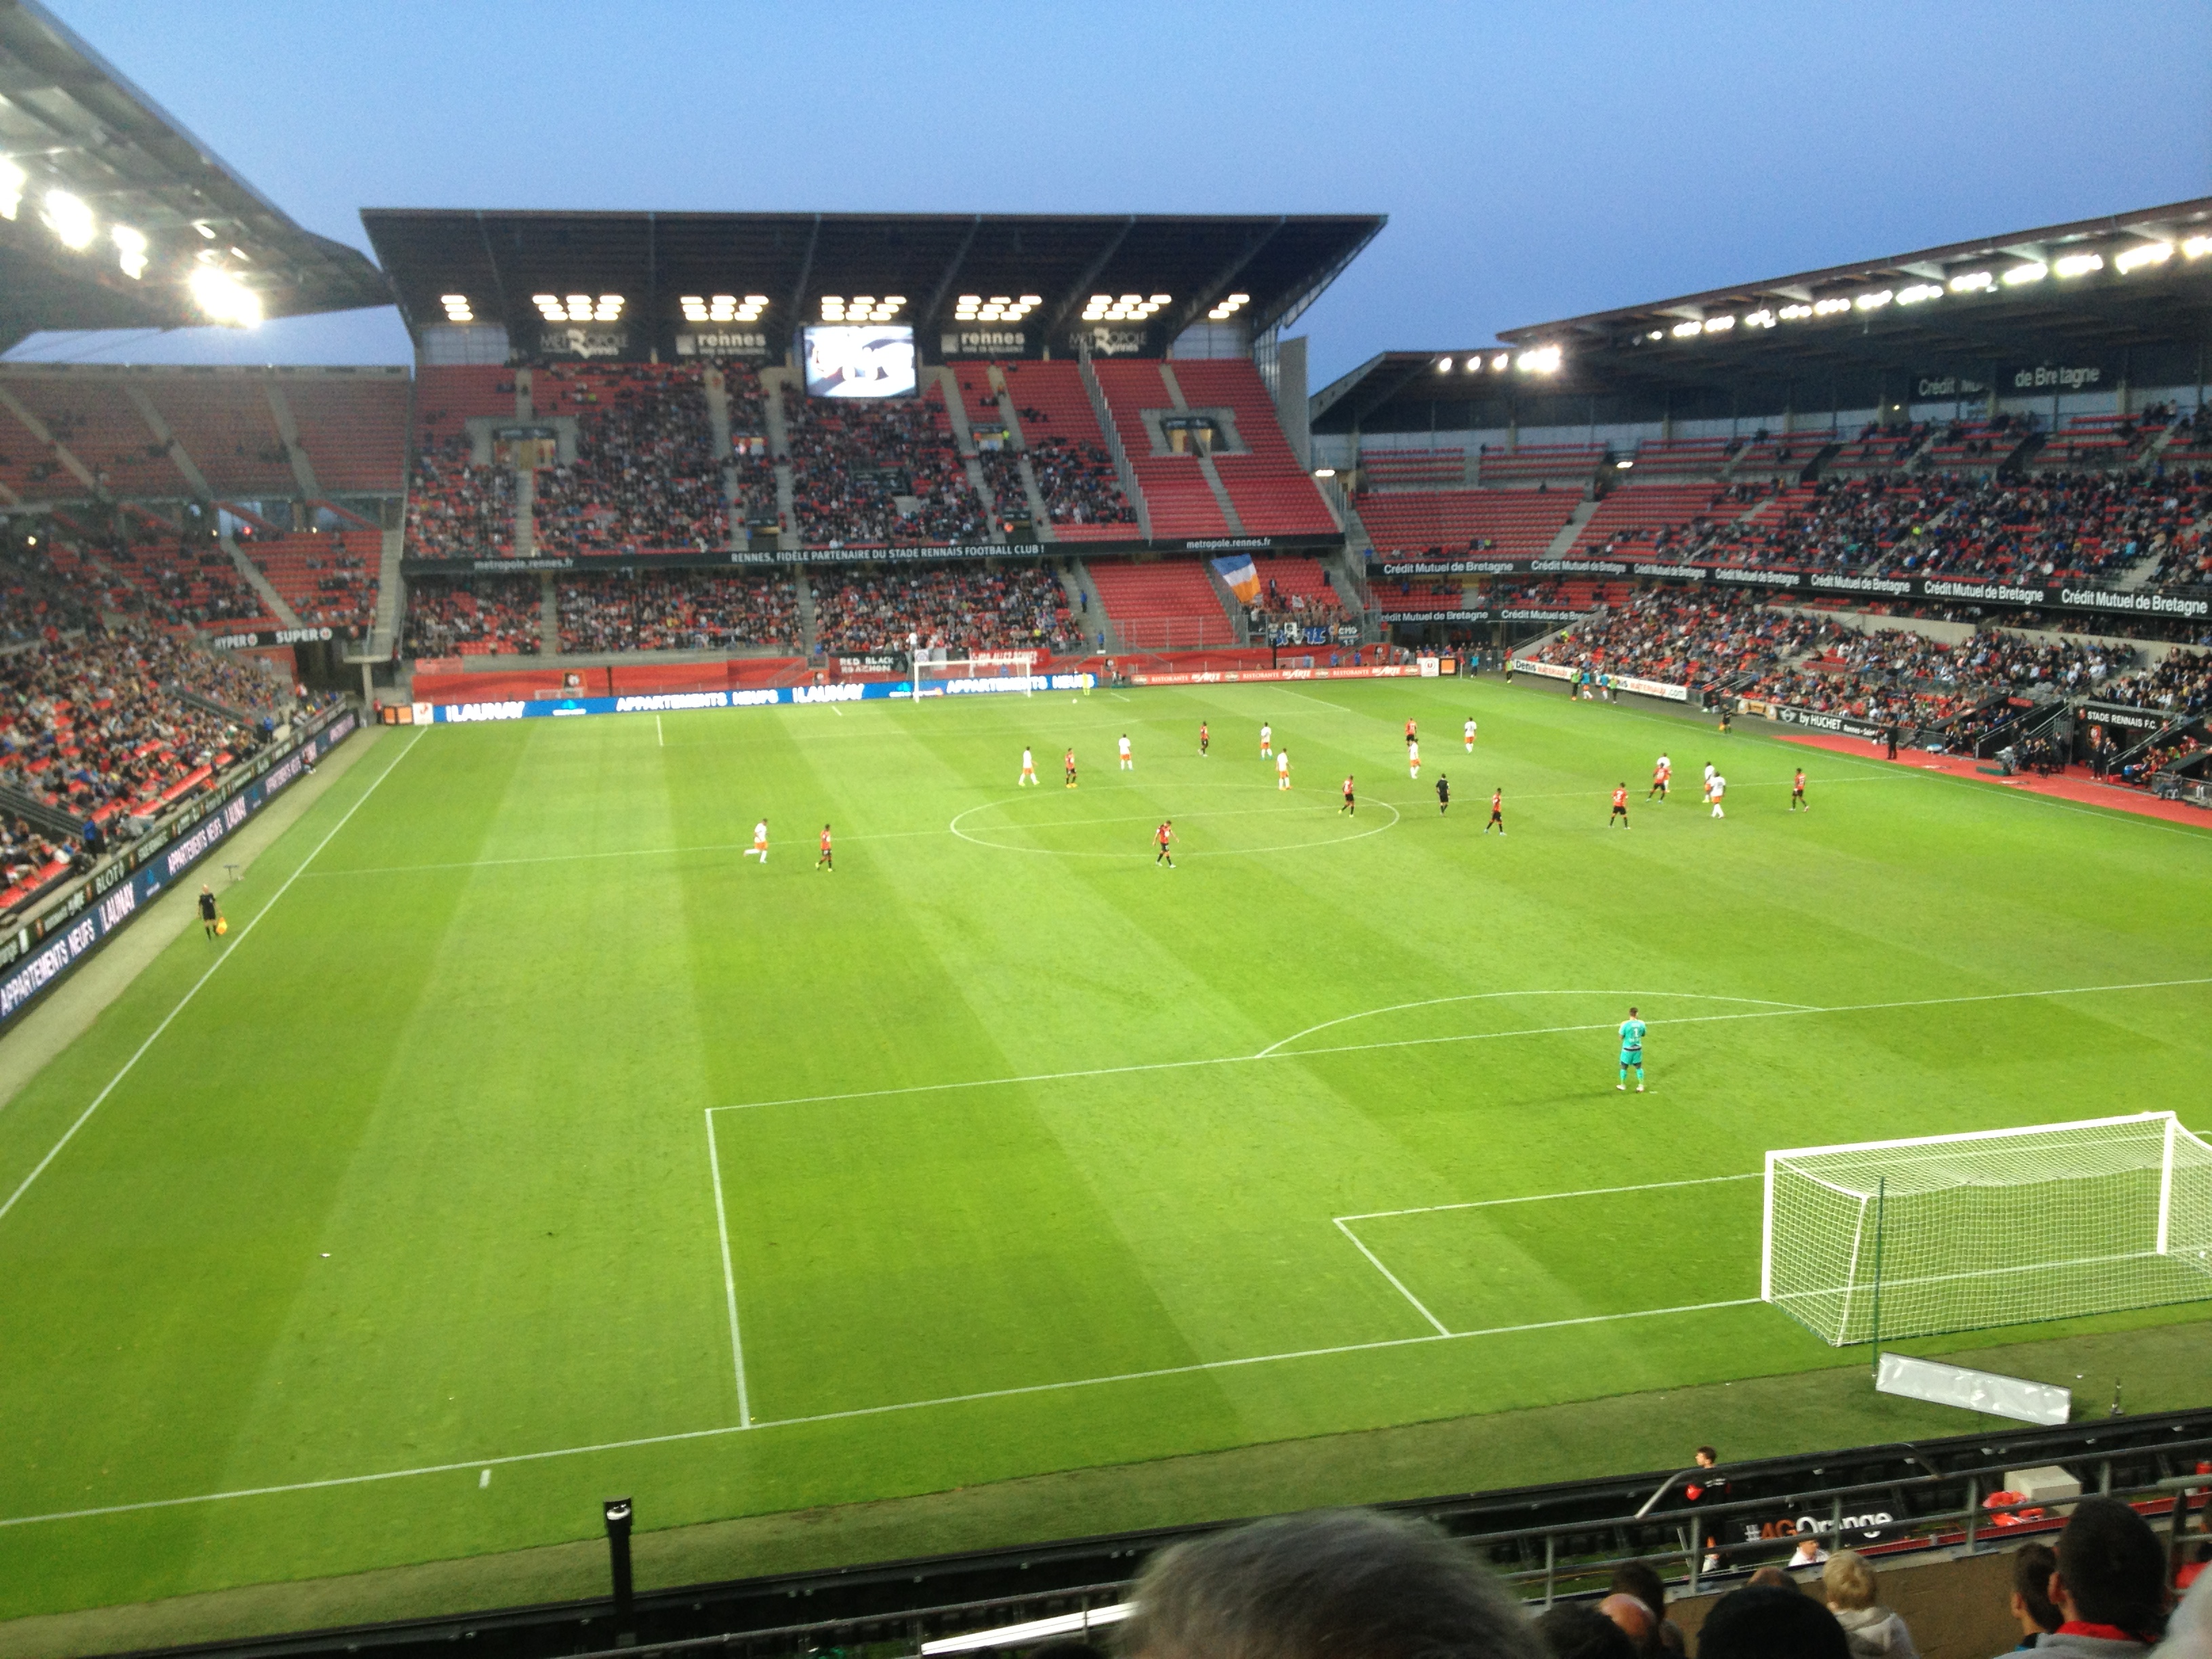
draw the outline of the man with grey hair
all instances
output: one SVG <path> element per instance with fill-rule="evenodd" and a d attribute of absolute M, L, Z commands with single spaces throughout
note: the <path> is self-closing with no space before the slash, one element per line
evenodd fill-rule
<path fill-rule="evenodd" d="M 1338 1510 L 1271 1519 L 1177 1546 L 1152 1559 L 1135 1587 L 1135 1611 L 1119 1632 L 1116 1646 L 1125 1659 L 1542 1659 L 1544 1650 L 1520 1603 L 1465 1551 L 1431 1527 L 1360 1510 Z"/>

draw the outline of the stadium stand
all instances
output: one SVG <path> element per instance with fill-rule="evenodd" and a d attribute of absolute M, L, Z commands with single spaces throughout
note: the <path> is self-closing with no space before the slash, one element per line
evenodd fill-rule
<path fill-rule="evenodd" d="M 1678 542 L 1686 540 L 1697 525 L 1725 513 L 1729 516 L 1739 515 L 1744 507 L 1733 503 L 1723 507 L 1721 488 L 1713 483 L 1656 483 L 1643 482 L 1640 469 L 1638 481 L 1607 494 L 1579 531 L 1570 551 L 1576 554 L 1631 550 L 1640 557 L 1662 556 Z"/>
<path fill-rule="evenodd" d="M 533 373 L 532 409 L 543 416 L 573 416 L 578 423 L 574 461 L 537 470 L 533 519 L 538 549 L 549 555 L 703 550 L 727 547 L 728 518 L 700 364 L 588 364 L 543 366 Z"/>
<path fill-rule="evenodd" d="M 403 654 L 414 658 L 496 654 L 537 654 L 543 649 L 542 599 L 538 580 L 533 576 L 489 575 L 410 582 L 403 635 Z"/>
<path fill-rule="evenodd" d="M 1261 590 L 1258 606 L 1263 624 L 1273 629 L 1334 627 L 1351 619 L 1351 615 L 1320 561 L 1310 556 L 1276 556 L 1255 558 L 1254 566 Z"/>
<path fill-rule="evenodd" d="M 1528 557 L 1542 554 L 1575 512 L 1579 498 L 1565 491 L 1480 489 L 1424 490 L 1403 489 L 1366 491 L 1355 497 L 1354 506 L 1377 552 L 1383 554 L 1492 552 L 1506 556 Z"/>
<path fill-rule="evenodd" d="M 920 634 L 922 647 L 981 653 L 1038 649 L 1056 653 L 1080 648 L 1080 637 L 1069 621 L 1064 594 L 1051 574 L 1034 566 L 1011 566 L 994 570 L 948 567 L 898 568 L 880 572 L 823 576 L 813 580 L 817 648 L 830 654 L 904 651 L 908 632 Z"/>
<path fill-rule="evenodd" d="M 1479 454 L 1479 481 L 1487 485 L 1545 482 L 1555 486 L 1585 484 L 1607 461 L 1607 451 L 1602 445 L 1524 445 L 1510 449 L 1484 446 Z"/>
<path fill-rule="evenodd" d="M 1137 514 L 1123 489 L 1080 376 L 1079 366 L 1074 362 L 1015 361 L 999 364 L 1056 539 L 1065 541 L 1129 539 L 1137 536 Z"/>
<path fill-rule="evenodd" d="M 350 377 L 335 372 L 286 378 L 282 388 L 317 482 L 329 493 L 396 494 L 404 487 L 408 441 L 407 421 L 410 389 L 406 379 L 392 375 Z"/>
<path fill-rule="evenodd" d="M 46 428 L 52 445 L 40 445 L 35 432 L 11 411 L 0 413 L 0 473 L 16 494 L 29 501 L 84 496 L 88 492 L 83 481 L 60 458 L 56 445 L 88 470 L 99 491 L 115 496 L 175 497 L 186 493 L 185 480 L 128 395 L 129 382 L 120 377 L 55 371 L 41 374 L 10 369 L 0 381 L 10 396 Z"/>
<path fill-rule="evenodd" d="M 1156 360 L 1101 361 L 1093 366 L 1120 439 L 1146 501 L 1154 537 L 1161 539 L 1212 538 L 1229 535 L 1231 528 L 1202 473 L 1195 454 L 1156 456 L 1142 412 L 1175 408 Z"/>
<path fill-rule="evenodd" d="M 264 574 L 303 623 L 366 632 L 374 620 L 382 538 L 379 531 L 356 530 L 331 533 L 297 533 L 271 537 L 239 537 L 238 545 Z"/>
<path fill-rule="evenodd" d="M 812 546 L 948 544 L 981 541 L 988 534 L 981 507 L 951 436 L 940 386 L 933 382 L 915 399 L 883 402 L 810 400 L 788 385 L 783 389 L 783 406 L 793 471 L 794 509 L 801 543 Z"/>
<path fill-rule="evenodd" d="M 1216 454 L 1213 465 L 1248 535 L 1334 535 L 1340 527 L 1315 482 L 1298 461 L 1279 427 L 1273 404 L 1251 360 L 1243 358 L 1180 360 L 1173 366 L 1186 400 L 1194 406 L 1229 408 L 1247 453 Z"/>
<path fill-rule="evenodd" d="M 204 374 L 151 377 L 145 383 L 146 395 L 219 498 L 234 496 L 250 499 L 295 496 L 301 492 L 287 447 L 260 380 L 207 372 Z"/>
<path fill-rule="evenodd" d="M 1193 647 L 1237 643 L 1237 633 L 1203 566 L 1195 560 L 1152 562 L 1090 564 L 1087 570 L 1109 617 L 1125 644 L 1136 648 Z"/>
<path fill-rule="evenodd" d="M 1638 445 L 1632 460 L 1638 481 L 1653 475 L 1686 475 L 1704 477 L 1718 476 L 1743 446 L 1742 441 L 1723 438 L 1648 440 Z"/>
<path fill-rule="evenodd" d="M 415 454 L 409 477 L 405 545 L 408 556 L 424 559 L 506 556 L 513 547 L 514 518 L 512 474 L 505 467 L 474 465 L 465 422 L 473 417 L 514 418 L 516 401 L 514 371 L 502 368 L 424 368 L 416 372 Z"/>
<path fill-rule="evenodd" d="M 1534 653 L 1536 660 L 1700 688 L 1740 676 L 1772 671 L 1839 630 L 1832 623 L 1765 608 L 1747 595 L 1686 596 L 1656 589 L 1606 607 Z"/>
<path fill-rule="evenodd" d="M 564 653 L 686 650 L 693 651 L 797 643 L 800 635 L 795 583 L 787 574 L 678 570 L 617 573 L 563 580 L 557 586 L 560 649 Z"/>

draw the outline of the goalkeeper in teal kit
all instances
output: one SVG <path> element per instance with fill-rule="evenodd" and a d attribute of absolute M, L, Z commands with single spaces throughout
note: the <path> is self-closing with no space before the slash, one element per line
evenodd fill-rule
<path fill-rule="evenodd" d="M 1626 1091 L 1628 1073 L 1633 1069 L 1637 1076 L 1637 1092 L 1644 1091 L 1643 1047 L 1647 1025 L 1638 1016 L 1638 1009 L 1632 1006 L 1628 1012 L 1629 1018 L 1619 1027 L 1620 1045 L 1619 1080 L 1616 1090 Z"/>

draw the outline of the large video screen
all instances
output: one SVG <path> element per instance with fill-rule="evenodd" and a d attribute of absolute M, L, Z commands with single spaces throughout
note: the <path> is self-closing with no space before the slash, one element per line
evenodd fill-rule
<path fill-rule="evenodd" d="M 811 325 L 804 329 L 805 379 L 806 392 L 812 397 L 850 398 L 884 398 L 912 396 L 917 389 L 914 336 L 911 325 Z"/>

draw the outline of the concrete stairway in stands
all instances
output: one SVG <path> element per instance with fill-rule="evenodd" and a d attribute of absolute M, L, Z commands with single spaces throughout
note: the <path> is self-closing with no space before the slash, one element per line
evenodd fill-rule
<path fill-rule="evenodd" d="M 795 514 L 795 484 L 790 460 L 788 430 L 784 416 L 781 393 L 794 372 L 787 368 L 770 368 L 761 372 L 763 420 L 775 477 L 778 519 L 788 544 L 795 545 L 798 533 Z"/>
<path fill-rule="evenodd" d="M 1587 499 L 1580 502 L 1541 556 L 1547 558 L 1564 557 L 1573 546 L 1581 532 L 1597 511 L 1599 501 L 1595 499 Z"/>
<path fill-rule="evenodd" d="M 797 567 L 792 572 L 801 634 L 801 648 L 804 655 L 811 659 L 817 647 L 817 615 L 813 592 L 808 574 L 804 567 Z"/>
<path fill-rule="evenodd" d="M 560 649 L 559 617 L 557 590 L 554 574 L 550 572 L 540 572 L 540 623 L 541 652 L 547 656 L 558 655 Z"/>
<path fill-rule="evenodd" d="M 366 654 L 380 659 L 388 659 L 398 632 L 403 597 L 400 566 L 404 549 L 404 528 L 392 528 L 382 531 L 377 606 L 370 640 L 366 643 Z"/>
<path fill-rule="evenodd" d="M 1050 544 L 1059 540 L 1037 481 L 1028 443 L 1001 367 L 994 363 L 987 369 L 988 380 L 994 391 L 1000 416 L 1017 454 L 1017 469 L 1023 484 L 1035 537 L 1041 544 Z"/>
<path fill-rule="evenodd" d="M 287 628 L 301 627 L 301 618 L 277 591 L 264 573 L 245 553 L 228 532 L 221 532 L 218 538 L 219 543 L 243 580 L 254 590 L 270 613 Z"/>
<path fill-rule="evenodd" d="M 272 380 L 264 384 L 264 395 L 285 449 L 295 479 L 305 500 L 319 500 L 324 494 L 301 437 L 297 422 L 280 386 Z"/>
<path fill-rule="evenodd" d="M 1103 649 L 1110 651 L 1122 649 L 1122 642 L 1105 610 L 1103 599 L 1082 561 L 1069 559 L 1059 574 L 1063 591 L 1066 593 L 1071 616 L 1083 638 L 1086 649 L 1098 649 L 1098 635 L 1105 633 Z"/>
<path fill-rule="evenodd" d="M 744 547 L 746 536 L 735 468 L 731 460 L 731 432 L 726 387 L 720 371 L 711 365 L 703 371 L 702 388 L 708 409 L 713 453 L 717 458 L 717 468 L 727 510 L 729 527 L 726 547 L 733 550 Z"/>

